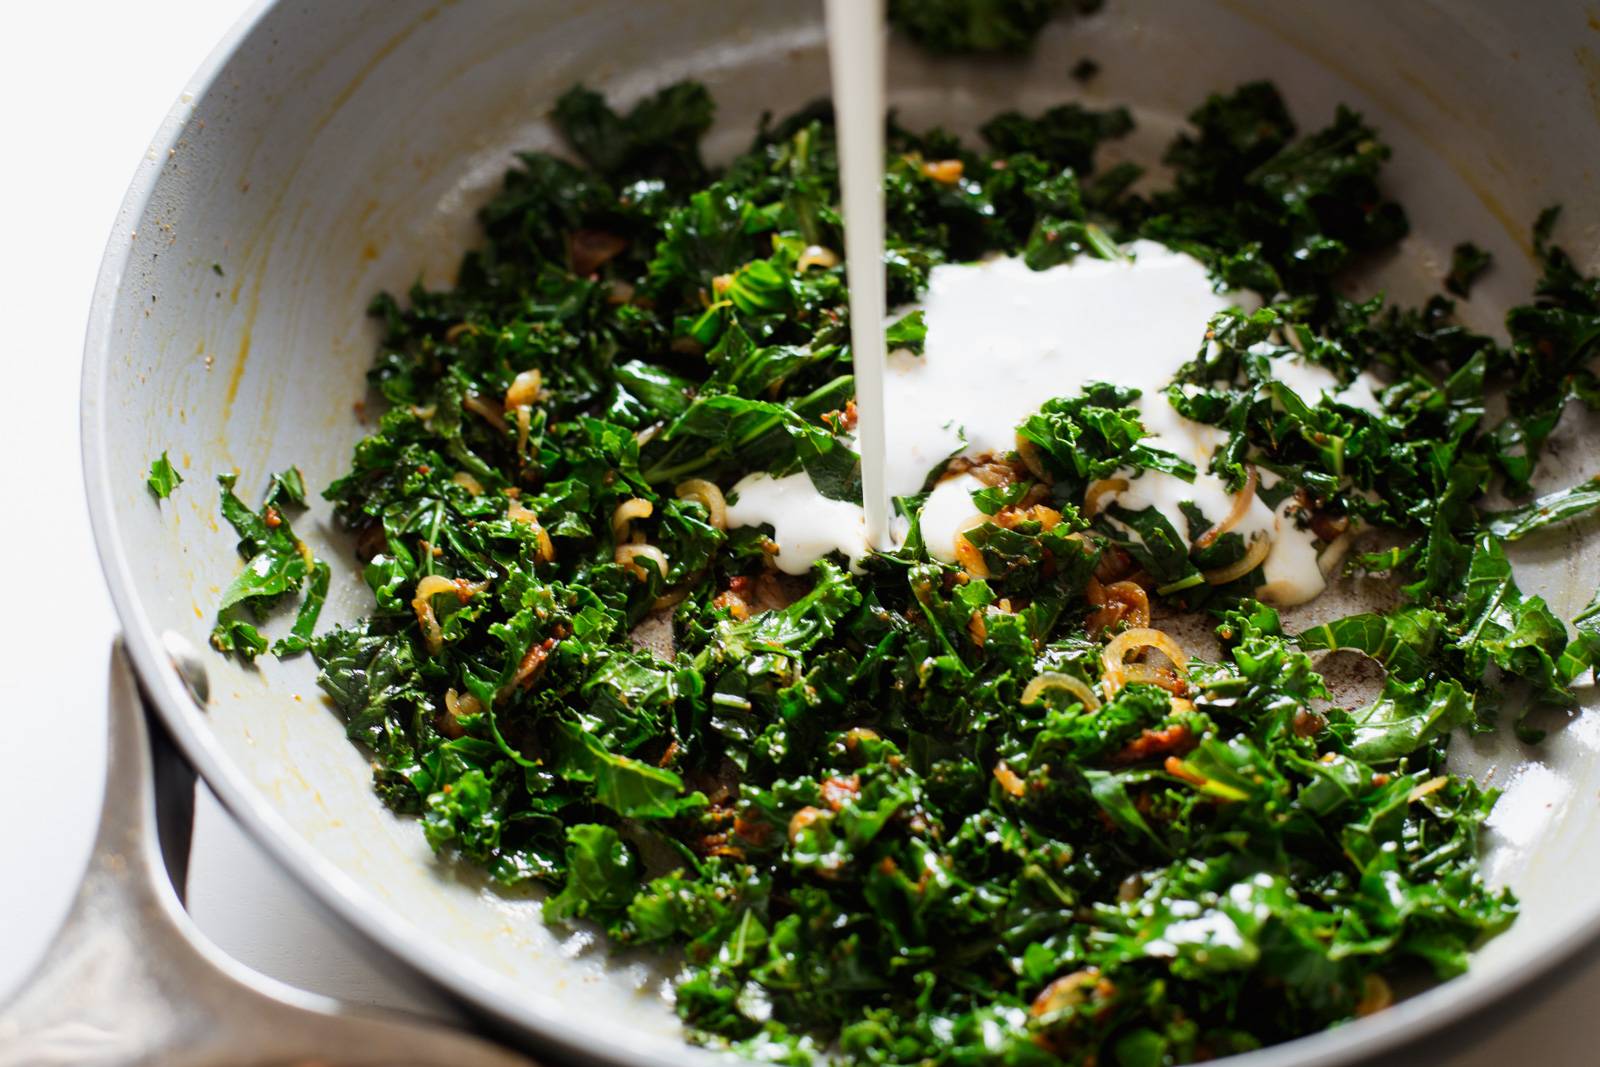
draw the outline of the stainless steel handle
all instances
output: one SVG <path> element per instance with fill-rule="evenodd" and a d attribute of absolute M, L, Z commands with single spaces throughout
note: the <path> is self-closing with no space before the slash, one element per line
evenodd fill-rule
<path fill-rule="evenodd" d="M 158 839 L 150 735 L 131 670 L 120 646 L 113 652 L 107 782 L 99 829 L 89 866 L 66 921 L 38 969 L 14 1000 L 0 1011 L 0 1067 L 155 1064 L 177 1067 L 313 1064 L 331 1066 L 411 1064 L 457 1067 L 530 1067 L 531 1061 L 474 1036 L 396 1016 L 364 1012 L 281 984 L 247 969 L 210 944 L 184 911 L 164 866 Z"/>

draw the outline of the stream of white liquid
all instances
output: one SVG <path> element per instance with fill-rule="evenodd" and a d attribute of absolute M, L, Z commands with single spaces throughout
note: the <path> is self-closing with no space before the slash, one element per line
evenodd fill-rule
<path fill-rule="evenodd" d="M 857 448 L 861 461 L 866 542 L 874 548 L 889 549 L 890 494 L 885 482 L 884 368 L 887 357 L 884 326 L 886 316 L 883 177 L 885 104 L 885 0 L 827 0 L 826 16 L 841 179 L 841 191 L 849 296 L 851 341 L 857 413 Z"/>

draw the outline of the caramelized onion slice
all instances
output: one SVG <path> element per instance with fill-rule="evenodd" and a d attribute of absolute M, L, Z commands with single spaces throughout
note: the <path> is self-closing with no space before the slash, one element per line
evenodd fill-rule
<path fill-rule="evenodd" d="M 642 559 L 655 564 L 664 579 L 669 571 L 669 563 L 664 553 L 656 546 L 645 544 L 624 544 L 617 547 L 614 558 L 616 562 L 626 568 L 637 578 L 643 582 L 649 574 L 638 561 Z"/>
<path fill-rule="evenodd" d="M 507 431 L 508 427 L 501 410 L 484 397 L 478 394 L 470 394 L 463 399 L 462 404 L 464 408 L 478 415 L 487 421 L 499 432 L 503 434 Z"/>
<path fill-rule="evenodd" d="M 1125 492 L 1131 485 L 1127 478 L 1116 477 L 1096 481 L 1086 489 L 1084 504 L 1084 514 L 1091 519 L 1101 511 L 1100 501 L 1109 494 Z"/>
<path fill-rule="evenodd" d="M 1131 663 L 1124 666 L 1125 684 L 1138 683 L 1157 685 L 1176 696 L 1188 692 L 1188 682 L 1171 669 L 1143 663 Z"/>
<path fill-rule="evenodd" d="M 1252 572 L 1264 562 L 1270 553 L 1272 546 L 1271 540 L 1264 535 L 1257 538 L 1249 544 L 1245 555 L 1232 564 L 1203 573 L 1206 582 L 1211 585 L 1223 585 L 1238 579 Z"/>
<path fill-rule="evenodd" d="M 1246 514 L 1255 495 L 1258 482 L 1258 473 L 1253 464 L 1246 464 L 1247 475 L 1245 483 L 1238 493 L 1234 495 L 1232 506 L 1228 515 L 1221 521 L 1203 533 L 1195 542 L 1193 547 L 1203 550 L 1211 545 L 1221 536 L 1233 528 Z"/>
<path fill-rule="evenodd" d="M 1015 438 L 1016 448 L 1019 457 L 1030 472 L 1042 482 L 1050 483 L 1052 480 L 1044 465 L 1042 456 L 1038 444 L 1018 433 Z"/>
<path fill-rule="evenodd" d="M 484 708 L 478 698 L 470 693 L 463 695 L 459 695 L 454 687 L 447 689 L 445 696 L 445 702 L 448 713 L 452 718 L 457 719 L 462 717 L 480 714 Z"/>
<path fill-rule="evenodd" d="M 518 373 L 505 395 L 503 404 L 505 411 L 509 412 L 515 409 L 532 405 L 539 397 L 542 387 L 542 376 L 540 370 L 532 369 Z"/>
<path fill-rule="evenodd" d="M 1043 672 L 1032 679 L 1024 690 L 1020 700 L 1023 705 L 1030 705 L 1036 703 L 1045 691 L 1051 689 L 1063 689 L 1070 693 L 1082 703 L 1087 711 L 1092 712 L 1101 707 L 1101 702 L 1088 684 L 1075 676 L 1056 672 Z"/>
<path fill-rule="evenodd" d="M 809 245 L 802 252 L 796 261 L 795 270 L 802 273 L 814 266 L 826 269 L 837 266 L 840 261 L 838 254 L 825 246 L 815 245 Z"/>
<path fill-rule="evenodd" d="M 458 589 L 454 580 L 438 575 L 427 575 L 417 583 L 412 603 L 413 609 L 417 616 L 425 643 L 430 653 L 437 653 L 442 647 L 443 639 L 442 630 L 431 603 L 432 597 L 444 593 L 456 594 Z"/>
<path fill-rule="evenodd" d="M 1139 648 L 1154 648 L 1166 655 L 1173 665 L 1174 673 L 1181 678 L 1187 675 L 1188 656 L 1170 635 L 1154 628 L 1132 628 L 1119 634 L 1109 642 L 1101 654 L 1103 668 L 1102 689 L 1108 699 L 1130 680 L 1125 658 L 1130 651 Z"/>
<path fill-rule="evenodd" d="M 1353 530 L 1347 529 L 1324 547 L 1317 557 L 1317 567 L 1324 578 L 1331 578 L 1343 562 L 1353 541 Z"/>
<path fill-rule="evenodd" d="M 971 578 L 984 579 L 990 577 L 990 571 L 980 549 L 966 535 L 968 531 L 980 527 L 990 521 L 987 515 L 978 514 L 968 519 L 959 526 L 955 536 L 954 551 L 957 561 Z"/>
<path fill-rule="evenodd" d="M 512 497 L 509 503 L 507 517 L 510 521 L 531 525 L 536 538 L 540 562 L 549 562 L 554 560 L 556 555 L 553 543 L 548 533 L 539 521 L 536 513 L 521 503 L 519 499 Z"/>
<path fill-rule="evenodd" d="M 690 479 L 676 485 L 675 494 L 677 498 L 697 501 L 707 508 L 711 525 L 718 530 L 725 530 L 727 526 L 727 507 L 724 495 L 718 486 L 705 479 Z"/>
<path fill-rule="evenodd" d="M 611 523 L 614 543 L 620 546 L 629 541 L 632 521 L 636 519 L 648 518 L 653 512 L 653 505 L 648 501 L 638 497 L 634 497 L 620 503 L 613 512 Z"/>

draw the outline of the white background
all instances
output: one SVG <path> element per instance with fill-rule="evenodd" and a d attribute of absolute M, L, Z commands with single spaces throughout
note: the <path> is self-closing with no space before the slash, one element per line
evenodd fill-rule
<path fill-rule="evenodd" d="M 77 433 L 77 390 L 83 329 L 99 256 L 125 187 L 156 128 L 192 71 L 249 4 L 241 0 L 57 3 L 7 3 L 0 13 L 0 352 L 6 402 L 0 420 L 0 563 L 8 573 L 0 638 L 0 1001 L 26 979 L 64 913 L 83 867 L 94 828 L 103 776 L 106 654 L 115 626 L 92 547 L 82 494 Z M 201 791 L 189 890 L 192 910 L 203 929 L 231 954 L 262 971 L 305 988 L 378 1004 L 446 1013 L 417 983 L 365 962 L 353 940 L 323 920 Z M 1600 1064 L 1600 962 L 1591 962 L 1560 984 L 1543 986 L 1489 1017 L 1494 1027 L 1443 1059 L 1409 1052 L 1397 1061 L 1488 1067 L 1531 1055 L 1544 1067 Z"/>

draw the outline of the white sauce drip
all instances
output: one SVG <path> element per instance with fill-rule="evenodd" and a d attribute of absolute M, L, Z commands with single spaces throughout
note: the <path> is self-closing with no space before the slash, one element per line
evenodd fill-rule
<path fill-rule="evenodd" d="M 968 526 L 977 511 L 971 497 L 971 493 L 983 488 L 985 484 L 971 474 L 962 474 L 941 480 L 930 493 L 920 512 L 920 532 L 925 546 L 932 557 L 946 563 L 956 563 L 955 547 L 956 535 Z"/>
<path fill-rule="evenodd" d="M 733 488 L 738 497 L 727 506 L 727 522 L 732 528 L 772 523 L 780 550 L 774 561 L 785 574 L 805 574 L 816 560 L 834 550 L 842 551 L 854 566 L 867 554 L 868 546 L 864 508 L 853 503 L 825 498 L 817 491 L 808 474 L 802 471 L 776 478 L 761 472 L 745 477 Z"/>
<path fill-rule="evenodd" d="M 1321 570 L 1313 535 L 1297 528 L 1295 515 L 1298 505 L 1293 494 L 1287 496 L 1272 513 L 1274 547 L 1261 566 L 1263 584 L 1256 589 L 1257 598 L 1267 602 L 1288 605 L 1303 603 L 1320 594 L 1325 589 L 1325 577 Z M 1270 489 L 1281 480 L 1274 474 L 1263 469 L 1259 474 L 1261 487 Z M 1263 505 L 1259 499 L 1254 502 L 1252 513 Z"/>
<path fill-rule="evenodd" d="M 1199 470 L 1193 483 L 1157 471 L 1129 472 L 1130 488 L 1107 498 L 1134 512 L 1153 505 L 1183 538 L 1190 532 L 1180 504 L 1191 501 L 1213 522 L 1228 516 L 1234 500 L 1225 482 L 1205 469 L 1226 433 L 1179 416 L 1160 390 L 1197 350 L 1206 321 L 1234 300 L 1213 292 L 1205 268 L 1195 258 L 1140 240 L 1129 247 L 1130 261 L 1106 261 L 1086 257 L 1036 273 L 1016 258 L 934 268 L 923 308 L 928 331 L 923 355 L 891 352 L 886 385 L 887 485 L 894 496 L 919 493 L 929 472 L 953 454 L 1003 453 L 1015 448 L 1015 427 L 1050 397 L 1076 395 L 1091 381 L 1107 381 L 1144 390 L 1137 406 L 1151 445 L 1181 455 Z M 731 525 L 772 524 L 780 550 L 778 565 L 788 573 L 804 573 L 818 557 L 836 548 L 856 562 L 865 550 L 861 507 L 822 498 L 803 473 L 779 479 L 756 473 L 740 481 L 729 517 Z M 1262 598 L 1281 604 L 1301 603 L 1324 590 L 1313 534 L 1296 526 L 1292 496 L 1275 510 L 1256 497 L 1233 530 L 1247 540 L 1267 536 L 1274 545 L 1263 566 Z M 922 539 L 932 557 L 953 562 L 955 537 L 979 513 L 969 494 L 982 484 L 968 473 L 936 485 L 921 513 Z M 1356 406 L 1379 409 L 1370 380 L 1342 389 L 1331 372 L 1302 360 L 1277 360 L 1273 370 L 1312 405 L 1327 391 Z"/>
<path fill-rule="evenodd" d="M 1298 357 L 1274 360 L 1273 377 L 1289 386 L 1307 405 L 1315 406 L 1325 393 L 1342 403 L 1376 414 L 1383 414 L 1383 408 L 1376 394 L 1373 381 L 1365 374 L 1360 375 L 1347 386 L 1342 386 L 1336 376 L 1326 368 Z"/>
<path fill-rule="evenodd" d="M 847 271 L 852 360 L 858 415 L 856 450 L 860 454 L 867 543 L 890 548 L 891 491 L 884 484 L 886 446 L 883 403 L 886 344 L 883 326 L 886 314 L 883 181 L 885 94 L 885 0 L 827 0 L 826 18 L 837 135 Z"/>

